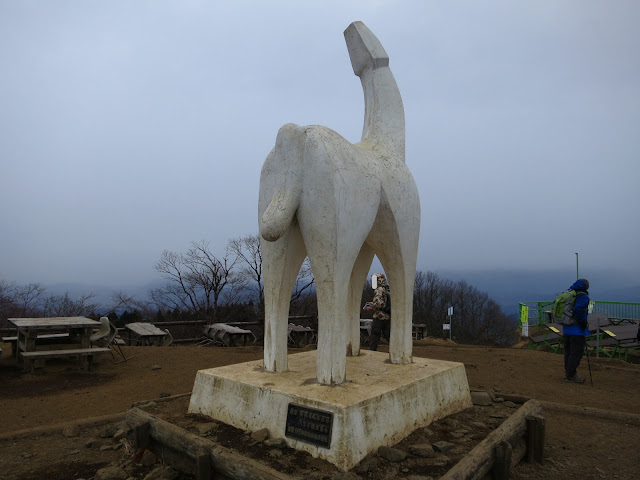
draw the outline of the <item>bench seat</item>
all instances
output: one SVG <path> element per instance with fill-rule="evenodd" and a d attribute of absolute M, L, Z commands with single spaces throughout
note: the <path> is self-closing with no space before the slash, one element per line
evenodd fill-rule
<path fill-rule="evenodd" d="M 90 367 L 94 355 L 103 353 L 110 352 L 109 348 L 82 348 L 78 349 L 47 350 L 27 352 L 21 352 L 20 354 L 24 362 L 24 371 L 32 371 L 36 368 L 43 368 L 47 359 L 76 357 L 78 361 L 78 366 L 83 367 L 86 365 L 86 361 L 82 359 L 88 359 Z"/>
<path fill-rule="evenodd" d="M 44 358 L 67 357 L 79 355 L 81 356 L 92 355 L 98 353 L 109 352 L 109 348 L 87 348 L 83 349 L 73 349 L 53 350 L 49 350 L 29 352 L 21 352 L 21 356 L 24 358 Z"/>

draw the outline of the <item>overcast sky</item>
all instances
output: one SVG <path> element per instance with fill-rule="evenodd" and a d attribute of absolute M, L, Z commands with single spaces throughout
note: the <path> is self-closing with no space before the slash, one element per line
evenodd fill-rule
<path fill-rule="evenodd" d="M 260 169 L 282 123 L 328 125 L 353 143 L 360 140 L 364 113 L 362 88 L 350 65 L 342 31 L 353 21 L 362 20 L 384 44 L 404 101 L 406 121 L 406 160 L 420 191 L 422 219 L 418 269 L 542 268 L 574 265 L 579 251 L 581 269 L 603 267 L 640 272 L 640 3 L 636 1 L 443 1 L 437 0 L 263 1 L 0 1 L 0 279 L 22 283 L 82 282 L 117 286 L 136 285 L 160 278 L 152 267 L 165 249 L 186 252 L 191 241 L 208 240 L 220 256 L 230 238 L 257 233 L 257 201 Z"/>

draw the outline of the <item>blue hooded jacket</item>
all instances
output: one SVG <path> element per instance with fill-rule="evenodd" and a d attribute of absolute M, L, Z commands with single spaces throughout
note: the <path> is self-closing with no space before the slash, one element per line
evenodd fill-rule
<path fill-rule="evenodd" d="M 587 286 L 582 279 L 578 279 L 570 288 L 570 290 L 575 290 L 577 294 L 573 312 L 573 317 L 577 324 L 566 326 L 563 327 L 563 335 L 580 335 L 589 336 L 590 334 L 588 327 L 583 329 L 579 324 L 587 324 L 588 320 L 588 308 L 590 300 L 588 295 Z"/>

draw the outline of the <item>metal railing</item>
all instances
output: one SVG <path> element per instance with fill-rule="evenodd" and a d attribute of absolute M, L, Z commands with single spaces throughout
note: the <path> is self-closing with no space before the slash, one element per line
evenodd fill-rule
<path fill-rule="evenodd" d="M 600 313 L 612 319 L 619 319 L 640 320 L 640 303 L 598 301 L 592 301 L 593 305 L 590 313 Z M 545 312 L 552 310 L 554 301 L 519 302 L 520 322 L 523 323 L 525 316 L 529 325 L 536 324 L 541 326 L 548 322 L 548 318 Z"/>

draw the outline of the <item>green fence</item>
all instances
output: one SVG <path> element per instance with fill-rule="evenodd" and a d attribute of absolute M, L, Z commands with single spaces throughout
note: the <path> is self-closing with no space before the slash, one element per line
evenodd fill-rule
<path fill-rule="evenodd" d="M 601 313 L 609 318 L 618 319 L 625 319 L 640 320 L 640 303 L 619 302 L 597 301 L 592 301 L 593 304 L 591 313 Z M 545 312 L 551 310 L 553 306 L 553 300 L 551 301 L 523 302 L 519 303 L 520 321 L 521 324 L 526 321 L 529 325 L 535 324 L 542 325 L 548 322 L 548 318 Z"/>

